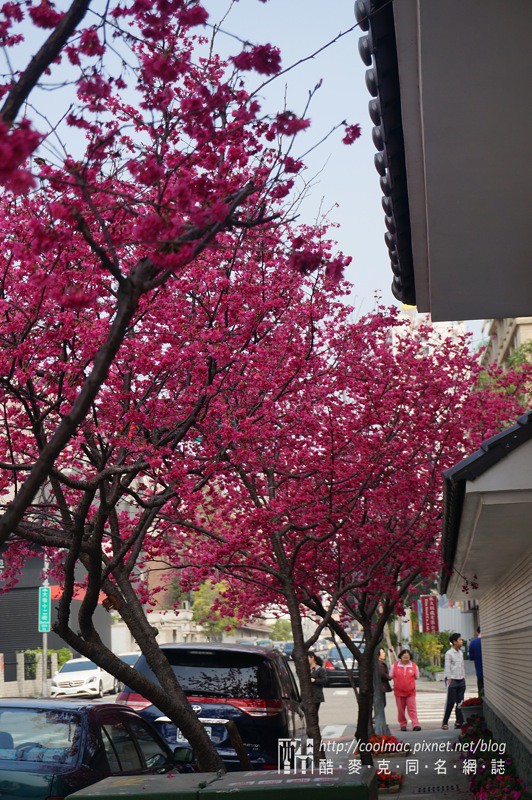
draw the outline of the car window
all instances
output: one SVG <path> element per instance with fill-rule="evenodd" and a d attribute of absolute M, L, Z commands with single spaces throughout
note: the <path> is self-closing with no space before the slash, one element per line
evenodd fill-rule
<path fill-rule="evenodd" d="M 59 671 L 60 673 L 75 672 L 80 671 L 95 670 L 99 668 L 94 662 L 90 661 L 81 661 L 79 662 L 68 662 L 64 663 Z"/>
<path fill-rule="evenodd" d="M 180 685 L 187 694 L 193 696 L 211 696 L 252 699 L 273 699 L 277 697 L 272 669 L 267 659 L 260 654 L 226 651 L 216 651 L 201 648 L 188 650 L 180 649 L 173 650 L 169 649 L 163 651 L 170 663 Z M 142 656 L 134 667 L 142 674 L 157 682 L 144 657 Z"/>
<path fill-rule="evenodd" d="M 130 715 L 127 719 L 127 725 L 135 739 L 144 759 L 146 768 L 151 769 L 162 766 L 167 763 L 169 754 L 165 748 L 159 743 L 149 725 L 141 719 L 137 719 Z"/>
<path fill-rule="evenodd" d="M 134 740 L 123 719 L 118 715 L 108 716 L 101 720 L 101 733 L 105 751 L 110 768 L 111 774 L 118 774 L 124 772 L 140 771 L 144 768 L 141 757 Z"/>
<path fill-rule="evenodd" d="M 294 675 L 290 669 L 288 668 L 289 675 L 290 679 L 293 689 L 293 694 L 297 702 L 301 702 L 301 696 L 298 684 Z"/>
<path fill-rule="evenodd" d="M 79 715 L 62 709 L 14 708 L 0 709 L 0 759 L 33 762 L 41 762 L 63 764 L 76 764 L 79 758 L 82 721 Z"/>
<path fill-rule="evenodd" d="M 139 653 L 135 653 L 131 654 L 123 654 L 118 656 L 123 662 L 131 666 L 134 666 L 139 657 Z"/>
<path fill-rule="evenodd" d="M 339 645 L 341 646 L 333 647 L 329 652 L 329 658 L 341 658 L 341 655 L 343 655 L 344 659 L 353 659 L 354 656 L 347 646 L 343 645 Z"/>
<path fill-rule="evenodd" d="M 280 679 L 282 687 L 283 695 L 299 702 L 299 694 L 297 690 L 296 685 L 291 672 L 289 668 L 286 664 L 284 658 L 281 657 L 275 661 L 278 665 Z"/>

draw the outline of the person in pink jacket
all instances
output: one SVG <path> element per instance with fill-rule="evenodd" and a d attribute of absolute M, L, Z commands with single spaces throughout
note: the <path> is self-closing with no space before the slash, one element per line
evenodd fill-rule
<path fill-rule="evenodd" d="M 417 714 L 416 701 L 416 681 L 419 677 L 419 670 L 417 665 L 412 661 L 409 649 L 403 649 L 399 654 L 399 660 L 394 663 L 390 670 L 390 677 L 394 683 L 394 691 L 398 712 L 398 721 L 402 732 L 407 730 L 407 723 L 405 711 L 409 711 L 408 712 L 414 731 L 421 731 Z"/>

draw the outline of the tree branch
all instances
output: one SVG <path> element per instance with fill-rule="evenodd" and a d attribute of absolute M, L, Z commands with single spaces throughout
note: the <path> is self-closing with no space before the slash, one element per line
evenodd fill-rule
<path fill-rule="evenodd" d="M 41 76 L 59 54 L 85 15 L 91 4 L 91 0 L 74 0 L 70 8 L 65 14 L 57 26 L 30 62 L 8 94 L 0 114 L 2 121 L 9 126 L 13 124 L 20 109 L 27 99 Z"/>

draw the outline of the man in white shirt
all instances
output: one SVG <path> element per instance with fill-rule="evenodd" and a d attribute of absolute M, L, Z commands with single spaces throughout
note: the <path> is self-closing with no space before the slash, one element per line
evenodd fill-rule
<path fill-rule="evenodd" d="M 448 730 L 448 722 L 453 709 L 456 707 L 456 717 L 455 728 L 460 728 L 463 723 L 463 715 L 458 705 L 463 701 L 465 692 L 465 672 L 463 655 L 461 649 L 463 642 L 460 633 L 453 633 L 450 637 L 451 648 L 445 653 L 444 672 L 444 677 L 447 688 L 447 698 L 445 711 L 442 725 L 442 729 Z"/>

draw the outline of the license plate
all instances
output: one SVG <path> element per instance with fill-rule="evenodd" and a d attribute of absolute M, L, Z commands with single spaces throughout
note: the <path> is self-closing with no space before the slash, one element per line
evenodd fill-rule
<path fill-rule="evenodd" d="M 183 735 L 180 730 L 181 729 L 176 729 L 176 741 L 179 742 L 188 742 L 188 741 Z M 211 738 L 212 732 L 212 727 L 210 726 L 204 726 L 204 728 L 209 738 Z"/>

